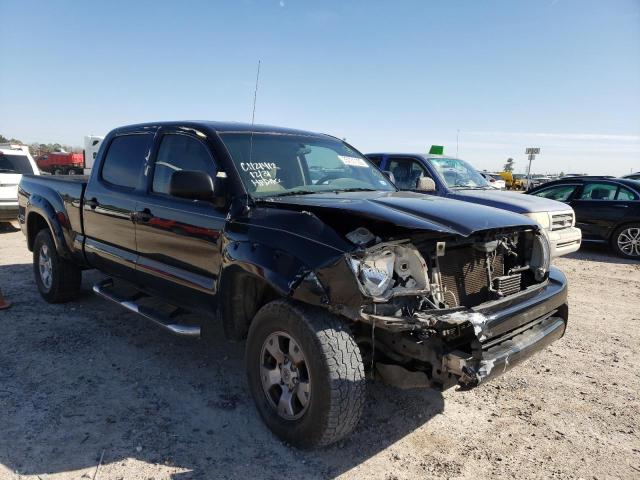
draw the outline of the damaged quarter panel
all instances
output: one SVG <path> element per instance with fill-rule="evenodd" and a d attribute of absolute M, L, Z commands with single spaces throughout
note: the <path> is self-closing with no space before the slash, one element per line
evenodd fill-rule
<path fill-rule="evenodd" d="M 223 269 L 232 265 L 241 266 L 245 271 L 264 279 L 283 296 L 291 296 L 296 299 L 316 305 L 328 305 L 330 295 L 334 305 L 341 304 L 340 299 L 332 293 L 339 288 L 344 298 L 354 296 L 359 297 L 357 285 L 351 274 L 342 279 L 340 288 L 335 281 L 320 281 L 319 277 L 322 273 L 334 269 L 340 270 L 340 264 L 345 263 L 344 254 L 354 247 L 310 212 L 289 210 L 260 205 L 245 212 L 241 215 L 228 221 L 226 234 L 227 242 L 224 248 Z"/>

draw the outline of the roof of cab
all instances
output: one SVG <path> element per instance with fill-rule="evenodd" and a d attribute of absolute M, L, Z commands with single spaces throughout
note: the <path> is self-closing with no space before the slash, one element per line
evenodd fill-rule
<path fill-rule="evenodd" d="M 448 155 L 444 155 L 424 153 L 412 153 L 382 152 L 371 152 L 366 154 L 366 156 L 382 156 L 410 158 L 422 158 L 427 160 L 432 159 L 446 159 L 457 160 L 458 158 Z"/>
<path fill-rule="evenodd" d="M 251 132 L 258 133 L 270 133 L 334 138 L 329 135 L 313 132 L 296 129 L 266 125 L 237 122 L 228 122 L 204 120 L 187 120 L 183 121 L 173 121 L 151 122 L 122 126 L 115 129 L 119 134 L 126 131 L 152 129 L 160 127 L 182 127 L 206 130 L 218 133 L 225 133 L 238 132 L 247 133 Z"/>
<path fill-rule="evenodd" d="M 537 191 L 548 188 L 552 186 L 566 184 L 581 184 L 587 182 L 601 181 L 615 183 L 627 186 L 633 188 L 640 194 L 640 181 L 629 179 L 606 176 L 585 176 L 579 177 L 566 177 L 545 183 L 532 189 L 531 191 Z"/>

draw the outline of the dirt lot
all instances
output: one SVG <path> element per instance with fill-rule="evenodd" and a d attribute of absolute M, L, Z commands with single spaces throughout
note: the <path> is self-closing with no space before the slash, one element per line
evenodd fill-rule
<path fill-rule="evenodd" d="M 376 383 L 370 384 L 370 401 L 359 427 L 350 438 L 336 446 L 316 452 L 301 452 L 282 444 L 268 432 L 259 419 L 248 394 L 242 364 L 243 345 L 226 343 L 222 336 L 211 348 L 200 341 L 177 339 L 90 293 L 90 285 L 101 277 L 95 272 L 85 273 L 82 298 L 72 304 L 50 306 L 40 299 L 33 281 L 30 256 L 20 231 L 0 229 L 0 287 L 15 304 L 0 315 L 0 478 L 76 479 L 93 477 L 102 456 L 96 479 L 282 478 L 297 475 L 301 478 L 562 478 L 640 478 L 640 264 L 619 260 L 602 248 L 590 248 L 557 262 L 570 278 L 571 317 L 567 335 L 549 349 L 484 387 L 468 392 L 401 391 Z"/>

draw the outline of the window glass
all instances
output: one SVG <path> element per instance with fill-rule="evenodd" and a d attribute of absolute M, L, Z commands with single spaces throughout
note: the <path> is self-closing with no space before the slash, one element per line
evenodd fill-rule
<path fill-rule="evenodd" d="M 215 169 L 213 160 L 206 146 L 199 141 L 186 135 L 174 134 L 168 134 L 163 136 L 161 142 L 154 169 L 152 190 L 157 193 L 169 194 L 169 185 L 171 176 L 174 172 L 183 170 L 196 171 L 202 171 L 208 173 L 212 179 L 215 177 Z"/>
<path fill-rule="evenodd" d="M 382 162 L 382 157 L 377 155 L 367 155 L 367 159 L 368 157 L 370 161 L 377 166 L 380 167 L 380 166 Z"/>
<path fill-rule="evenodd" d="M 578 185 L 557 185 L 559 186 L 550 187 L 546 189 L 533 193 L 533 195 L 545 198 L 547 198 L 559 201 L 567 201 L 576 189 Z"/>
<path fill-rule="evenodd" d="M 485 178 L 471 165 L 463 160 L 444 157 L 434 157 L 428 159 L 442 177 L 449 188 L 455 188 L 459 189 L 490 188 Z"/>
<path fill-rule="evenodd" d="M 257 197 L 336 191 L 374 190 L 391 191 L 395 190 L 386 177 L 365 158 L 342 141 L 328 137 L 266 133 L 227 132 L 219 135 L 226 146 L 248 192 Z"/>
<path fill-rule="evenodd" d="M 0 173 L 34 174 L 34 172 L 27 156 L 25 155 L 5 154 L 0 151 Z"/>
<path fill-rule="evenodd" d="M 631 201 L 636 199 L 636 197 L 632 191 L 626 188 L 621 186 L 617 194 L 616 200 L 620 200 L 627 201 Z"/>
<path fill-rule="evenodd" d="M 416 189 L 418 179 L 422 176 L 430 177 L 417 160 L 409 158 L 392 158 L 389 163 L 389 171 L 393 174 L 397 186 L 401 189 Z"/>
<path fill-rule="evenodd" d="M 114 138 L 110 145 L 104 161 L 101 174 L 103 179 L 111 184 L 131 188 L 135 188 L 138 184 L 140 174 L 146 159 L 148 157 L 153 138 L 151 134 L 131 134 L 118 136 Z"/>
<path fill-rule="evenodd" d="M 586 200 L 600 200 L 598 201 L 614 200 L 616 195 L 617 185 L 615 185 L 604 183 L 590 183 L 585 186 L 581 195 L 579 199 Z"/>

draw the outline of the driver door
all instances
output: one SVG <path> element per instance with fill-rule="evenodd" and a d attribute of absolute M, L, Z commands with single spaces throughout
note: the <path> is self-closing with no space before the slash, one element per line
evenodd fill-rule
<path fill-rule="evenodd" d="M 202 200 L 193 200 L 171 196 L 169 192 L 169 181 L 173 172 L 184 170 L 204 171 L 214 179 L 217 171 L 217 165 L 205 140 L 181 131 L 166 130 L 162 132 L 147 183 L 147 196 L 139 202 L 136 214 L 138 257 L 138 277 L 140 282 L 165 298 L 197 309 L 210 308 L 213 304 L 221 262 L 220 235 L 224 227 L 226 213 L 214 207 L 213 203 Z"/>
<path fill-rule="evenodd" d="M 426 177 L 431 178 L 426 169 L 421 165 L 419 161 L 413 158 L 405 157 L 390 157 L 388 161 L 388 165 L 387 169 L 394 175 L 396 185 L 402 190 L 410 190 L 415 191 L 417 186 L 417 182 L 420 177 Z M 424 194 L 428 192 L 420 192 Z"/>

